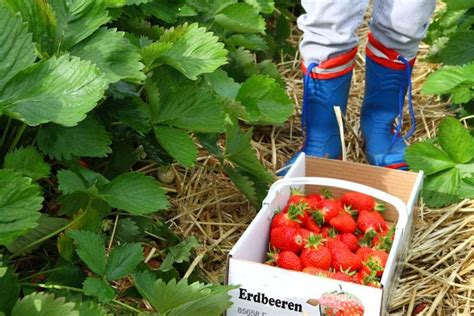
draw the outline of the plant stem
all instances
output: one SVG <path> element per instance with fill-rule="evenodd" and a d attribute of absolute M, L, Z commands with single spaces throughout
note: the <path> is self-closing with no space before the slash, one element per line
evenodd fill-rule
<path fill-rule="evenodd" d="M 66 290 L 74 292 L 85 294 L 84 290 L 79 288 L 71 287 L 62 285 L 52 284 L 46 284 L 24 283 L 20 283 L 21 286 L 26 286 L 37 287 L 47 289 L 51 289 Z M 141 315 L 145 313 L 135 308 L 134 307 L 124 303 L 117 300 L 112 300 L 111 302 L 124 308 L 134 312 Z"/>
<path fill-rule="evenodd" d="M 10 152 L 15 148 L 24 132 L 26 130 L 27 126 L 24 122 L 19 129 L 17 131 L 14 139 L 10 146 L 9 151 Z"/>
<path fill-rule="evenodd" d="M 51 238 L 57 234 L 73 225 L 81 219 L 83 218 L 86 213 L 87 212 L 83 212 L 82 214 L 77 217 L 77 218 L 70 222 L 66 225 L 51 233 L 39 239 L 24 247 L 10 256 L 10 260 L 18 256 L 27 250 L 41 243 L 50 238 Z"/>
<path fill-rule="evenodd" d="M 1 137 L 0 144 L 0 149 L 2 148 L 6 139 L 7 133 L 8 135 L 9 128 L 11 124 L 11 118 L 8 118 L 7 124 L 3 132 L 2 139 Z"/>

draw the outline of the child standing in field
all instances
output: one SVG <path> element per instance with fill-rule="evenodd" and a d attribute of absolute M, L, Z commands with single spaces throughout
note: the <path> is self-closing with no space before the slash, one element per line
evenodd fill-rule
<path fill-rule="evenodd" d="M 430 18 L 435 8 L 436 0 L 374 0 L 366 53 L 365 95 L 361 110 L 360 123 L 367 158 L 370 164 L 400 169 L 407 169 L 404 157 L 406 145 L 404 140 L 414 132 L 414 114 L 411 102 L 411 73 L 419 45 L 426 33 Z M 304 94 L 302 118 L 305 140 L 301 151 L 309 155 L 339 159 L 342 152 L 338 125 L 333 107 L 338 105 L 345 115 L 349 91 L 357 51 L 358 39 L 355 32 L 362 22 L 369 0 L 301 0 L 302 5 L 306 13 L 298 18 L 298 26 L 304 33 L 299 49 L 303 58 L 302 68 L 304 73 Z M 412 128 L 405 136 L 401 136 L 403 106 L 407 90 L 409 94 L 408 99 Z M 299 152 L 289 161 L 289 165 L 297 156 Z M 393 123 L 398 116 L 398 124 Z"/>

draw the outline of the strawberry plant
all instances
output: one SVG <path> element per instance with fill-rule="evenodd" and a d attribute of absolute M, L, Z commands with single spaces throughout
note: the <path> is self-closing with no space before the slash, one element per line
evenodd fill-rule
<path fill-rule="evenodd" d="M 427 94 L 450 95 L 453 103 L 465 105 L 467 110 L 472 112 L 472 101 L 474 98 L 474 93 L 473 89 L 474 85 L 474 28 L 474 3 L 471 1 L 453 0 L 445 0 L 446 4 L 446 8 L 438 13 L 430 26 L 426 42 L 431 45 L 428 61 L 443 63 L 445 66 L 430 75 L 424 85 L 422 91 Z"/>
<path fill-rule="evenodd" d="M 423 93 L 433 95 L 448 95 L 459 116 L 466 117 L 468 130 L 454 118 L 445 118 L 439 126 L 437 138 L 413 144 L 407 149 L 406 160 L 413 171 L 423 170 L 426 176 L 423 191 L 424 200 L 427 205 L 433 207 L 440 207 L 447 206 L 464 198 L 473 198 L 474 185 L 473 172 L 474 145 L 469 117 L 474 111 L 473 105 L 474 95 L 474 5 L 473 1 L 445 0 L 446 7 L 435 15 L 434 20 L 430 26 L 426 42 L 431 45 L 429 54 L 427 58 L 430 61 L 445 64 L 428 77 L 422 88 Z"/>
<path fill-rule="evenodd" d="M 407 150 L 406 157 L 411 169 L 416 171 L 423 170 L 425 174 L 425 181 L 422 192 L 426 204 L 433 207 L 443 207 L 454 203 L 465 198 L 474 198 L 474 180 L 473 176 L 474 170 L 474 138 L 466 128 L 456 119 L 448 117 L 443 120 L 439 126 L 436 140 L 428 140 L 411 145 Z"/>
<path fill-rule="evenodd" d="M 24 316 L 29 313 L 63 315 L 142 313 L 141 298 L 160 315 L 184 315 L 198 311 L 206 315 L 218 315 L 230 306 L 228 292 L 233 287 L 206 284 L 197 271 L 184 280 L 195 249 L 201 245 L 193 236 L 183 240 L 167 227 L 164 216 L 158 213 L 170 208 L 166 192 L 158 180 L 137 170 L 152 162 L 161 168 L 174 162 L 188 168 L 194 165 L 200 151 L 206 150 L 219 161 L 218 165 L 253 204 L 260 201 L 273 177 L 259 162 L 251 146 L 252 125 L 270 125 L 283 123 L 294 109 L 270 56 L 264 53 L 271 44 L 284 42 L 285 38 L 266 34 L 267 23 L 273 29 L 276 18 L 288 22 L 289 13 L 284 8 L 274 15 L 274 1 L 114 0 L 0 0 L 0 160 L 0 287 L 5 294 L 0 299 L 0 313 Z"/>

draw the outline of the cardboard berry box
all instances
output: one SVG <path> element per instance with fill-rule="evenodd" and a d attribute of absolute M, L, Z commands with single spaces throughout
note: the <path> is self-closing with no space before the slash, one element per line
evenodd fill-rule
<path fill-rule="evenodd" d="M 389 301 L 400 275 L 403 261 L 407 252 L 413 224 L 414 213 L 422 183 L 423 174 L 389 169 L 354 163 L 310 157 L 301 154 L 284 178 L 277 181 L 273 184 L 259 212 L 228 255 L 226 283 L 241 286 L 230 292 L 234 305 L 226 312 L 227 316 L 240 315 L 265 316 L 284 315 L 325 315 L 322 301 L 343 295 L 353 298 L 355 304 L 361 304 L 365 316 L 383 315 L 388 312 Z M 264 264 L 268 249 L 270 224 L 274 214 L 286 205 L 291 193 L 291 188 L 297 188 L 306 194 L 319 192 L 321 188 L 328 188 L 337 198 L 347 191 L 358 191 L 372 196 L 385 204 L 387 210 L 382 214 L 389 225 L 396 225 L 393 243 L 385 269 L 381 279 L 381 287 L 378 288 L 321 277 L 302 272 L 287 270 Z"/>

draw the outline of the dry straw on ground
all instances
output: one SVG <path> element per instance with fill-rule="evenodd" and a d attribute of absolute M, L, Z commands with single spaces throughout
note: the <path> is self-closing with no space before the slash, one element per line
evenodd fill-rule
<path fill-rule="evenodd" d="M 474 258 L 473 254 L 474 210 L 474 201 L 467 200 L 444 209 L 430 209 L 421 205 L 417 212 L 415 229 L 409 253 L 400 282 L 395 294 L 391 299 L 391 315 L 411 315 L 423 309 L 419 315 L 474 315 Z M 177 179 L 170 190 L 173 197 L 169 222 L 173 229 L 184 236 L 195 235 L 204 245 L 199 248 L 188 272 L 199 271 L 211 282 L 222 282 L 225 271 L 226 255 L 239 238 L 256 213 L 256 209 L 248 203 L 244 197 L 221 170 L 218 162 L 203 150 L 200 159 L 193 169 L 186 170 L 173 166 Z M 269 170 L 276 171 L 298 148 L 302 142 L 299 117 L 301 108 L 302 84 L 299 68 L 299 55 L 292 60 L 284 61 L 278 66 L 286 82 L 288 94 L 296 104 L 296 113 L 284 126 L 256 128 L 254 135 L 253 146 L 259 159 Z M 419 59 L 413 73 L 413 87 L 417 126 L 416 132 L 411 142 L 433 137 L 439 121 L 447 115 L 446 104 L 437 99 L 420 95 L 420 88 L 426 77 L 434 70 L 434 66 Z M 364 51 L 362 46 L 357 58 L 346 119 L 346 142 L 349 161 L 366 162 L 361 146 L 359 127 L 359 107 L 362 101 L 364 86 Z M 367 26 L 360 30 L 362 40 L 367 32 Z M 427 47 L 422 47 L 420 57 L 426 52 Z M 294 38 L 295 46 L 298 38 Z"/>

